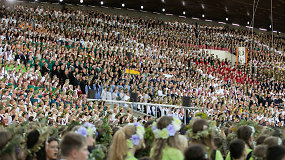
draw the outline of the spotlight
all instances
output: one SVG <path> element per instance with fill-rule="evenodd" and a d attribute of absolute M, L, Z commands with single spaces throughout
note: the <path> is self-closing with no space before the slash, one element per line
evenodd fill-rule
<path fill-rule="evenodd" d="M 226 21 L 228 21 L 228 18 L 226 18 Z"/>
<path fill-rule="evenodd" d="M 273 27 L 271 26 L 270 24 L 269 28 Z"/>
<path fill-rule="evenodd" d="M 99 3 L 102 5 L 105 3 L 102 1 Z"/>
<path fill-rule="evenodd" d="M 203 19 L 205 16 L 203 13 L 202 15 Z"/>
<path fill-rule="evenodd" d="M 126 4 L 122 3 L 122 7 L 125 7 L 125 5 Z"/>
<path fill-rule="evenodd" d="M 143 9 L 145 7 L 142 6 L 139 8 Z"/>
<path fill-rule="evenodd" d="M 183 11 L 183 15 L 187 14 L 185 13 L 187 12 Z"/>
<path fill-rule="evenodd" d="M 58 0 L 61 2 L 63 2 L 63 0 Z"/>
<path fill-rule="evenodd" d="M 83 0 L 80 0 L 80 3 L 83 3 Z"/>
<path fill-rule="evenodd" d="M 248 20 L 247 22 L 248 26 L 250 23 Z"/>
<path fill-rule="evenodd" d="M 164 9 L 163 7 L 162 12 L 165 12 L 165 8 Z"/>

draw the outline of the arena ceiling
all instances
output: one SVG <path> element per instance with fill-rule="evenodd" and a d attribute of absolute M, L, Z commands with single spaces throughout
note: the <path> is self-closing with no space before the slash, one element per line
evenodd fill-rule
<path fill-rule="evenodd" d="M 197 18 L 210 20 L 239 24 L 245 26 L 249 26 L 248 22 L 250 23 L 252 19 L 252 14 L 254 0 L 88 0 L 83 0 L 83 4 L 100 6 L 102 1 L 104 6 L 117 7 L 122 8 L 123 3 L 125 8 L 140 10 L 143 5 L 143 10 L 147 11 L 156 12 L 162 12 L 163 8 L 165 9 L 165 13 L 183 16 L 184 11 L 186 17 L 195 17 Z M 270 30 L 271 18 L 271 0 L 255 0 L 256 4 L 258 1 L 258 6 L 256 10 L 254 28 L 262 28 Z M 285 0 L 273 0 L 273 21 L 274 31 L 285 33 Z M 80 4 L 80 0 L 63 0 L 64 2 L 69 3 Z M 47 0 L 46 1 L 57 2 L 60 0 Z M 202 16 L 204 13 L 204 18 Z M 225 19 L 228 18 L 228 21 Z"/>

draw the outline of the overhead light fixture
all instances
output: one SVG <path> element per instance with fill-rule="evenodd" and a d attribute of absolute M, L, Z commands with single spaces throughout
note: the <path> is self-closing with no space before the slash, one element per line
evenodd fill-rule
<path fill-rule="evenodd" d="M 224 22 L 217 22 L 220 24 L 227 24 Z"/>
<path fill-rule="evenodd" d="M 252 29 L 254 27 L 248 26 L 245 27 L 248 28 Z"/>
<path fill-rule="evenodd" d="M 185 13 L 187 12 L 183 11 L 183 15 L 187 14 Z"/>
<path fill-rule="evenodd" d="M 202 9 L 205 9 L 205 5 L 203 4 L 201 4 Z"/>
<path fill-rule="evenodd" d="M 248 26 L 250 23 L 248 20 L 247 22 Z"/>
<path fill-rule="evenodd" d="M 260 29 L 258 30 L 267 31 L 267 29 L 262 28 L 258 28 Z"/>
<path fill-rule="evenodd" d="M 273 27 L 271 26 L 270 24 L 269 28 Z"/>
<path fill-rule="evenodd" d="M 102 5 L 105 3 L 102 1 L 99 3 Z"/>
<path fill-rule="evenodd" d="M 165 12 L 165 8 L 162 8 L 162 12 Z"/>
<path fill-rule="evenodd" d="M 281 32 L 278 33 L 281 34 Z"/>
<path fill-rule="evenodd" d="M 161 0 L 163 4 L 164 2 L 165 4 L 165 0 Z"/>
<path fill-rule="evenodd" d="M 141 10 L 142 9 L 145 7 L 141 6 Z"/>
<path fill-rule="evenodd" d="M 125 7 L 125 5 L 126 4 L 122 3 L 122 7 Z"/>
<path fill-rule="evenodd" d="M 279 33 L 277 31 L 273 31 L 275 33 Z"/>
<path fill-rule="evenodd" d="M 203 13 L 202 15 L 203 19 L 205 16 Z"/>
<path fill-rule="evenodd" d="M 192 17 L 193 20 L 199 20 L 199 18 Z"/>
<path fill-rule="evenodd" d="M 185 1 L 182 1 L 182 5 L 185 6 L 186 5 Z"/>
<path fill-rule="evenodd" d="M 63 2 L 63 0 L 58 0 L 61 2 Z"/>
<path fill-rule="evenodd" d="M 36 3 L 38 0 L 35 0 Z"/>
<path fill-rule="evenodd" d="M 212 20 L 205 19 L 205 21 L 210 22 L 212 22 Z"/>
<path fill-rule="evenodd" d="M 233 23 L 231 24 L 234 26 L 241 26 L 239 24 Z"/>
<path fill-rule="evenodd" d="M 83 0 L 80 0 L 80 3 L 83 3 Z"/>
<path fill-rule="evenodd" d="M 228 17 L 226 17 L 226 21 L 228 21 Z"/>

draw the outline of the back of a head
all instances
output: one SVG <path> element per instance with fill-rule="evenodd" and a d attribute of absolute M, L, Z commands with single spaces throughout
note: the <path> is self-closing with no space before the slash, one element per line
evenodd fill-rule
<path fill-rule="evenodd" d="M 196 133 L 204 130 L 205 127 L 208 127 L 208 122 L 204 119 L 197 119 L 199 120 L 195 120 L 195 122 L 193 124 L 192 129 L 193 133 Z"/>
<path fill-rule="evenodd" d="M 231 157 L 235 159 L 240 159 L 243 155 L 243 154 L 245 151 L 245 144 L 243 140 L 237 139 L 235 140 L 230 143 L 230 147 L 229 148 Z"/>
<path fill-rule="evenodd" d="M 238 139 L 244 140 L 245 142 L 249 140 L 253 132 L 251 128 L 252 127 L 246 126 L 240 126 L 237 131 L 237 135 Z"/>
<path fill-rule="evenodd" d="M 61 151 L 63 156 L 67 157 L 71 154 L 72 150 L 78 150 L 83 147 L 87 144 L 87 141 L 85 137 L 77 133 L 72 132 L 68 132 L 68 133 L 64 135 L 60 143 L 60 145 Z"/>
<path fill-rule="evenodd" d="M 256 140 L 256 145 L 259 145 L 264 143 L 264 141 L 267 137 L 263 135 L 259 136 Z"/>
<path fill-rule="evenodd" d="M 267 151 L 266 159 L 269 160 L 282 160 L 285 156 L 285 148 L 282 146 L 271 146 L 273 147 L 269 147 Z"/>
<path fill-rule="evenodd" d="M 253 139 L 250 138 L 252 137 L 254 133 L 254 129 L 252 127 L 245 125 L 244 126 L 240 126 L 237 131 L 237 138 L 243 140 L 248 146 L 249 147 L 251 148 L 251 143 L 249 142 Z"/>
<path fill-rule="evenodd" d="M 205 147 L 205 146 L 198 144 L 194 144 L 190 146 L 185 150 L 184 156 L 184 160 L 205 160 L 207 159 L 207 155 L 206 155 L 207 153 Z"/>
<path fill-rule="evenodd" d="M 13 137 L 11 133 L 11 132 L 8 131 L 4 129 L 0 129 L 0 150 L 3 150 L 6 146 L 7 148 L 6 144 L 7 146 L 10 140 L 11 141 Z M 8 160 L 16 160 L 15 152 L 14 151 L 14 147 L 11 148 L 13 149 L 8 150 L 4 153 L 1 154 L 0 157 L 1 160 L 3 159 Z"/>
<path fill-rule="evenodd" d="M 256 158 L 257 159 L 265 159 L 266 158 L 267 146 L 265 145 L 259 145 L 255 147 L 254 151 L 254 155 Z"/>
<path fill-rule="evenodd" d="M 132 135 L 136 133 L 136 127 L 133 125 L 127 125 L 122 128 L 116 131 L 116 132 L 113 137 L 111 145 L 109 151 L 108 159 L 110 160 L 114 159 L 118 160 L 122 160 L 126 157 L 127 153 L 128 146 L 127 145 L 127 139 L 130 139 Z"/>
<path fill-rule="evenodd" d="M 277 145 L 281 145 L 282 143 L 282 142 L 281 138 L 272 136 L 269 136 L 271 137 L 267 137 L 264 141 L 264 144 L 268 146 L 269 147 L 276 146 Z"/>

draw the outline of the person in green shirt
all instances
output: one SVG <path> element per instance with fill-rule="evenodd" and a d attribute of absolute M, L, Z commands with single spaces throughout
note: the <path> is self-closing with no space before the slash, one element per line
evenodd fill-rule
<path fill-rule="evenodd" d="M 253 140 L 254 139 L 253 136 L 255 131 L 254 128 L 246 125 L 242 126 L 240 126 L 237 131 L 237 138 L 242 140 L 244 141 L 246 145 L 245 144 L 246 151 L 247 157 L 246 155 L 246 160 L 253 160 L 252 155 L 253 150 L 252 146 Z M 230 151 L 227 155 L 226 160 L 231 160 L 231 154 Z"/>
<path fill-rule="evenodd" d="M 237 139 L 233 141 L 232 141 L 229 147 L 231 160 L 245 160 L 245 159 L 247 155 L 245 145 L 246 144 L 242 141 L 244 140 Z"/>
<path fill-rule="evenodd" d="M 134 155 L 135 155 L 136 150 L 140 149 L 144 147 L 144 136 L 145 130 L 143 126 L 138 123 L 130 125 L 127 125 L 120 129 L 115 133 L 113 137 L 111 146 L 110 146 L 108 158 L 110 160 L 137 160 Z"/>
<path fill-rule="evenodd" d="M 169 116 L 163 116 L 157 121 L 158 122 L 153 124 L 152 129 L 153 132 L 155 137 L 154 144 L 152 148 L 150 153 L 150 157 L 155 160 L 184 160 L 184 156 L 182 152 L 184 148 L 180 143 L 179 136 L 179 131 L 181 127 L 181 122 L 179 119 Z"/>
<path fill-rule="evenodd" d="M 213 132 L 215 131 L 216 125 L 212 122 L 208 122 L 207 120 L 203 119 L 197 119 L 193 124 L 191 134 L 191 144 L 201 144 L 206 146 L 206 149 L 208 157 L 211 157 L 211 160 L 223 160 L 223 157 L 220 151 L 216 149 L 216 146 L 214 145 L 213 136 Z"/>

